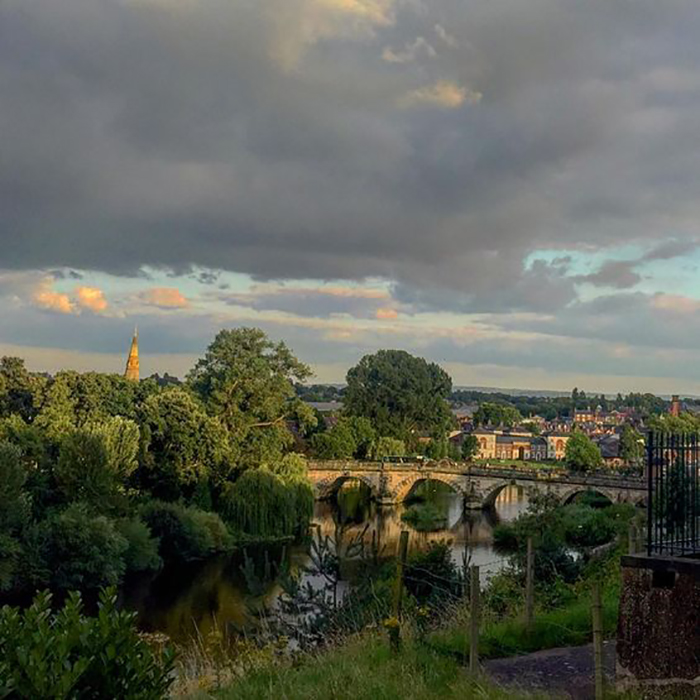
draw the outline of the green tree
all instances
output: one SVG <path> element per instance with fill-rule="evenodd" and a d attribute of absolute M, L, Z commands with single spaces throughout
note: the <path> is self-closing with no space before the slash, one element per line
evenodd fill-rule
<path fill-rule="evenodd" d="M 31 517 L 31 503 L 29 495 L 25 489 L 27 474 L 21 459 L 20 449 L 7 442 L 0 442 L 0 592 L 13 588 L 17 569 L 22 553 L 21 536 Z"/>
<path fill-rule="evenodd" d="M 54 469 L 54 476 L 58 489 L 65 501 L 72 502 L 81 501 L 92 504 L 99 508 L 113 505 L 116 492 L 119 484 L 117 476 L 110 468 L 107 449 L 101 436 L 93 434 L 84 429 L 75 429 L 62 441 L 59 457 Z"/>
<path fill-rule="evenodd" d="M 41 525 L 42 559 L 48 572 L 48 583 L 53 590 L 79 590 L 83 591 L 94 590 L 107 585 L 118 585 L 125 571 L 124 556 L 128 548 L 128 542 L 117 530 L 113 521 L 102 515 L 93 515 L 85 504 L 76 503 L 45 521 Z"/>
<path fill-rule="evenodd" d="M 488 425 L 496 427 L 511 427 L 521 422 L 522 418 L 521 414 L 515 407 L 498 403 L 483 402 L 474 413 L 473 418 L 475 425 L 483 426 Z"/>
<path fill-rule="evenodd" d="M 30 422 L 34 419 L 41 403 L 45 379 L 39 376 L 30 374 L 27 370 L 21 358 L 4 356 L 0 360 L 0 418 L 15 414 Z"/>
<path fill-rule="evenodd" d="M 641 434 L 629 425 L 625 425 L 620 436 L 620 456 L 629 466 L 638 466 L 642 461 L 644 454 L 644 442 Z"/>
<path fill-rule="evenodd" d="M 139 450 L 140 434 L 138 425 L 131 420 L 117 416 L 108 418 L 104 422 L 87 424 L 86 432 L 99 438 L 105 446 L 107 463 L 108 467 L 119 480 L 124 481 L 134 472 L 138 465 L 137 459 Z"/>
<path fill-rule="evenodd" d="M 479 451 L 479 443 L 477 437 L 471 434 L 463 435 L 463 439 L 461 451 L 461 456 L 463 460 L 470 461 L 475 458 Z"/>
<path fill-rule="evenodd" d="M 372 459 L 379 460 L 394 456 L 399 457 L 405 456 L 406 452 L 406 447 L 403 441 L 395 438 L 383 436 L 379 438 L 374 445 L 371 452 Z"/>
<path fill-rule="evenodd" d="M 310 441 L 312 450 L 315 456 L 319 459 L 352 459 L 357 449 L 357 443 L 349 422 L 340 421 L 332 428 L 324 432 L 314 434 Z"/>
<path fill-rule="evenodd" d="M 158 498 L 166 500 L 176 500 L 182 496 L 190 497 L 198 482 L 211 480 L 219 484 L 228 478 L 233 467 L 227 432 L 217 417 L 208 416 L 198 399 L 185 389 L 173 388 L 150 396 L 145 400 L 141 408 L 142 451 L 139 475 L 140 483 Z"/>
<path fill-rule="evenodd" d="M 571 436 L 567 442 L 565 450 L 565 463 L 568 468 L 574 471 L 588 471 L 599 467 L 602 463 L 602 458 L 600 450 L 585 434 L 577 431 Z"/>
<path fill-rule="evenodd" d="M 414 443 L 421 431 L 443 436 L 454 420 L 447 401 L 451 391 L 452 383 L 448 374 L 439 366 L 400 350 L 381 350 L 374 354 L 364 356 L 357 365 L 347 372 L 347 386 L 344 396 L 344 409 L 348 415 L 367 417 L 378 434 Z"/>
<path fill-rule="evenodd" d="M 205 357 L 199 360 L 187 378 L 189 386 L 201 398 L 209 413 L 221 420 L 228 430 L 239 461 L 243 467 L 260 465 L 278 460 L 293 440 L 286 424 L 287 420 L 299 411 L 293 385 L 293 381 L 304 381 L 311 373 L 309 367 L 299 361 L 283 343 L 273 343 L 262 330 L 251 328 L 220 331 L 207 350 Z"/>

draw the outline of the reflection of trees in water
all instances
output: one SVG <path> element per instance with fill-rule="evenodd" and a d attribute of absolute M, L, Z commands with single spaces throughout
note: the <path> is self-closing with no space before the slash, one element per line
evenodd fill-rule
<path fill-rule="evenodd" d="M 401 530 L 408 529 L 412 532 L 412 541 L 415 546 L 427 545 L 429 541 L 450 540 L 456 545 L 491 545 L 494 526 L 502 519 L 510 520 L 525 509 L 528 500 L 522 488 L 510 486 L 503 489 L 496 500 L 494 508 L 479 511 L 463 510 L 461 497 L 444 485 L 433 489 L 433 482 L 418 490 L 417 496 L 428 497 L 446 512 L 448 525 L 445 529 L 433 532 L 418 533 L 400 519 L 408 504 L 378 507 L 371 500 L 369 490 L 364 491 L 358 487 L 347 486 L 339 492 L 340 498 L 316 504 L 314 522 L 318 523 L 322 536 L 337 537 L 340 531 L 344 537 L 355 537 L 368 525 L 366 537 L 371 538 L 374 531 L 390 556 L 395 552 Z"/>
<path fill-rule="evenodd" d="M 250 626 L 254 620 L 250 609 L 262 605 L 271 605 L 282 590 L 275 578 L 284 556 L 292 567 L 304 565 L 309 560 L 306 547 L 259 546 L 247 548 L 248 565 L 254 572 L 258 585 L 250 586 L 242 569 L 246 564 L 242 553 L 196 565 L 166 569 L 154 578 L 133 581 L 127 589 L 124 605 L 139 612 L 142 629 L 163 631 L 177 641 L 186 641 L 198 632 L 205 636 L 217 625 L 219 629 L 233 631 Z M 404 505 L 381 507 L 372 502 L 367 487 L 349 484 L 339 491 L 339 497 L 332 501 L 316 503 L 314 519 L 322 535 L 337 541 L 343 549 L 362 532 L 369 552 L 375 547 L 387 557 L 395 555 L 401 529 L 412 529 L 400 520 Z M 421 533 L 412 531 L 411 548 L 427 546 L 430 541 L 447 540 L 452 542 L 453 556 L 458 563 L 464 555 L 474 555 L 473 563 L 485 563 L 495 558 L 491 548 L 493 527 L 502 519 L 510 520 L 525 509 L 527 502 L 526 494 L 513 485 L 500 492 L 493 509 L 481 511 L 463 510 L 461 498 L 456 494 L 433 491 L 431 497 L 442 499 L 448 513 L 448 528 L 437 532 Z M 345 561 L 342 570 L 343 576 L 352 581 L 353 562 Z"/>

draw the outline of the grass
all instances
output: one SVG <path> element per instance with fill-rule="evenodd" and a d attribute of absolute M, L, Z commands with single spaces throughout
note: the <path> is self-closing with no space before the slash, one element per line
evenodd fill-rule
<path fill-rule="evenodd" d="M 340 647 L 306 657 L 297 665 L 273 665 L 249 674 L 216 693 L 215 697 L 227 700 L 260 700 L 272 698 L 283 700 L 398 700 L 403 699 L 418 700 L 478 698 L 498 700 L 517 700 L 521 698 L 546 698 L 552 696 L 526 694 L 500 688 L 485 679 L 472 680 L 456 660 L 411 640 L 405 642 L 400 653 L 392 655 L 384 635 L 376 634 L 365 634 L 349 641 Z"/>
<path fill-rule="evenodd" d="M 544 612 L 536 612 L 532 630 L 528 632 L 523 618 L 511 618 L 485 624 L 480 635 L 479 644 L 479 653 L 481 658 L 498 658 L 524 654 L 546 649 L 584 644 L 592 640 L 591 619 L 591 605 L 589 595 L 584 595 L 564 607 Z M 462 657 L 468 648 L 467 633 L 467 624 L 452 626 L 433 632 L 429 638 L 430 645 L 437 651 L 450 654 L 457 658 Z M 617 590 L 609 589 L 603 592 L 602 605 L 604 636 L 614 636 L 617 624 L 618 606 L 619 599 Z"/>

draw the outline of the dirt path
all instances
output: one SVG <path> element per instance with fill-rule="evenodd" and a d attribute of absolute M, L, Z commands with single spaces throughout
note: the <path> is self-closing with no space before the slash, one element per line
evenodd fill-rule
<path fill-rule="evenodd" d="M 548 691 L 555 695 L 571 698 L 575 700 L 588 700 L 594 697 L 593 649 L 591 644 L 585 646 L 560 648 L 543 651 L 517 657 L 484 661 L 483 665 L 487 673 L 500 684 L 506 686 L 515 686 L 524 690 L 539 691 Z M 615 659 L 615 641 L 605 641 L 604 646 L 604 663 L 606 678 L 610 683 L 614 679 Z"/>

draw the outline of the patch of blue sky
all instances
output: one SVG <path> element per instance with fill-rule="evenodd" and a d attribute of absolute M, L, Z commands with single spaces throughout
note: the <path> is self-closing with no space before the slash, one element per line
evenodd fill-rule
<path fill-rule="evenodd" d="M 640 282 L 631 289 L 635 291 L 651 294 L 660 292 L 700 298 L 700 247 L 690 252 L 671 259 L 642 261 L 635 265 L 635 270 L 641 277 Z M 592 251 L 559 249 L 546 249 L 534 251 L 525 259 L 525 266 L 528 270 L 536 260 L 542 260 L 551 264 L 568 259 L 565 264 L 568 276 L 586 275 L 597 271 L 608 261 L 638 261 L 647 253 L 653 250 L 654 246 L 626 245 Z M 580 293 L 583 299 L 595 297 L 603 293 L 609 293 L 609 289 L 600 287 L 594 288 L 590 285 L 581 285 Z"/>

